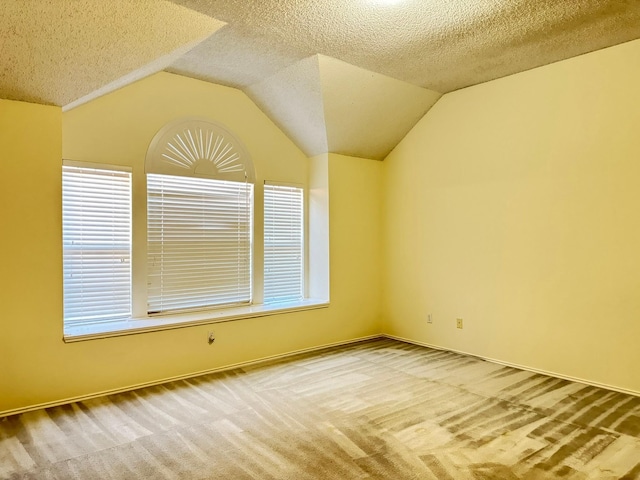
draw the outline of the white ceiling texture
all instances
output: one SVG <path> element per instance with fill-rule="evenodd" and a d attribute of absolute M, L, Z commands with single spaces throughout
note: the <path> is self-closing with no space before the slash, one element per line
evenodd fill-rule
<path fill-rule="evenodd" d="M 241 89 L 308 155 L 331 152 L 382 159 L 444 93 L 631 40 L 640 38 L 640 0 L 159 0 L 1 0 L 0 5 L 0 98 L 55 105 L 68 109 L 158 71 L 163 70 Z"/>

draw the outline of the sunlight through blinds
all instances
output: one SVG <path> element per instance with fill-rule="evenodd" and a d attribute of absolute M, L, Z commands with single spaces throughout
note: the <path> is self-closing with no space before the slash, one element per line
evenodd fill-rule
<path fill-rule="evenodd" d="M 251 299 L 252 201 L 253 185 L 248 183 L 154 174 L 147 174 L 148 219 L 148 310 L 150 314 L 170 311 L 249 303 Z"/>
<path fill-rule="evenodd" d="M 131 173 L 122 171 L 63 166 L 63 263 L 64 285 L 64 322 L 96 321 L 131 316 Z"/>
<path fill-rule="evenodd" d="M 264 190 L 264 303 L 270 303 L 299 300 L 303 298 L 304 274 L 303 213 L 303 189 L 296 187 L 265 184 Z"/>

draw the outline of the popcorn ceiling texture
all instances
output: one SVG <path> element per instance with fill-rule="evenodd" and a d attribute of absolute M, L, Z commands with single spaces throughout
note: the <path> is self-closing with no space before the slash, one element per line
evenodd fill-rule
<path fill-rule="evenodd" d="M 320 55 L 320 71 L 329 151 L 354 156 L 382 160 L 431 107 L 441 97 L 438 93 L 351 65 L 333 58 Z"/>
<path fill-rule="evenodd" d="M 72 107 L 162 69 L 244 90 L 308 155 L 321 150 L 382 159 L 437 99 L 440 94 L 638 38 L 640 38 L 640 0 L 402 0 L 393 6 L 374 0 L 0 0 L 0 98 Z"/>
<path fill-rule="evenodd" d="M 206 38 L 222 26 L 223 22 L 168 2 L 154 0 L 0 0 L 0 98 L 64 106 L 170 53 L 186 44 Z"/>
<path fill-rule="evenodd" d="M 225 27 L 178 59 L 169 67 L 167 71 L 193 77 L 219 84 L 241 88 L 256 84 L 297 62 L 312 55 L 315 51 L 307 55 L 301 55 L 294 46 L 282 45 L 277 48 L 262 39 L 259 35 L 249 30 L 238 31 L 232 28 Z"/>
<path fill-rule="evenodd" d="M 272 65 L 277 66 L 318 53 L 419 86 L 443 93 L 634 39 L 640 38 L 640 0 L 403 0 L 392 6 L 373 0 L 171 0 L 177 3 L 227 22 L 224 54 L 217 48 L 216 35 L 201 49 L 199 58 L 180 64 L 180 69 L 187 72 L 197 64 L 200 72 L 216 79 L 216 66 L 219 55 L 230 55 L 229 46 L 237 45 L 236 65 L 243 65 L 252 59 L 244 53 L 269 48 Z M 274 73 L 270 65 L 258 63 L 251 68 L 255 75 L 264 77 Z M 237 85 L 242 86 L 248 79 L 238 78 Z M 206 54 L 214 55 L 208 63 Z"/>
<path fill-rule="evenodd" d="M 170 66 L 169 71 L 245 89 L 259 106 L 310 156 L 326 147 L 331 152 L 382 160 L 437 99 L 439 94 L 504 76 L 640 37 L 640 1 L 608 0 L 403 0 L 393 6 L 374 0 L 171 0 L 176 3 L 225 21 L 229 24 Z M 301 60 L 317 54 L 328 60 L 319 63 L 321 93 L 318 97 L 318 79 L 301 74 Z M 330 56 L 343 62 L 330 62 Z"/>
<path fill-rule="evenodd" d="M 269 115 L 276 125 L 291 138 L 295 139 L 299 147 L 310 157 L 331 151 L 327 139 L 327 127 L 324 114 L 324 106 L 320 76 L 320 68 L 317 55 L 302 60 L 284 69 L 261 82 L 247 88 L 247 93 L 258 106 Z"/>
<path fill-rule="evenodd" d="M 440 94 L 321 55 L 316 55 L 295 63 L 263 81 L 248 88 L 246 93 L 292 138 L 296 138 L 303 151 L 310 157 L 329 151 L 381 161 L 438 99 Z"/>
<path fill-rule="evenodd" d="M 178 58 L 192 49 L 195 44 L 199 43 L 199 39 L 194 42 L 186 44 L 166 55 L 161 56 L 149 63 L 85 95 L 67 104 L 63 107 L 63 111 L 68 110 L 101 96 L 130 84 L 145 77 L 161 71 Z"/>

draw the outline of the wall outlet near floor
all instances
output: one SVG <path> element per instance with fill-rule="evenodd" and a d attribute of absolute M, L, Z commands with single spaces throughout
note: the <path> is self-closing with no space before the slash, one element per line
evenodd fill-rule
<path fill-rule="evenodd" d="M 433 324 L 433 318 L 431 313 L 429 313 L 427 317 L 427 323 L 431 324 L 432 322 Z"/>
<path fill-rule="evenodd" d="M 457 318 L 456 321 L 456 326 L 458 329 L 462 329 L 463 327 L 463 319 L 461 318 Z"/>
<path fill-rule="evenodd" d="M 213 331 L 209 331 L 208 334 L 208 344 L 211 345 L 215 342 L 215 334 Z"/>

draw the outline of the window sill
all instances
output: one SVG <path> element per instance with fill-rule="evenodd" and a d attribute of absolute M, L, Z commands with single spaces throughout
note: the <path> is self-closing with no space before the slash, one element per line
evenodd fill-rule
<path fill-rule="evenodd" d="M 225 322 L 273 315 L 329 307 L 329 300 L 313 299 L 307 299 L 300 301 L 266 305 L 253 305 L 220 310 L 213 310 L 140 318 L 129 318 L 106 322 L 68 326 L 64 327 L 63 339 L 66 343 L 103 338 L 186 327 L 190 326 Z"/>

